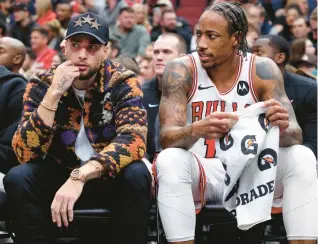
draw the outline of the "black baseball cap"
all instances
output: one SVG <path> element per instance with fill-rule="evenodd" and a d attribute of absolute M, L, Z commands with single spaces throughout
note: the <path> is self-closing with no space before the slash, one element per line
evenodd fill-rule
<path fill-rule="evenodd" d="M 92 36 L 98 40 L 101 44 L 107 44 L 109 39 L 109 29 L 108 24 L 106 20 L 100 16 L 94 13 L 90 12 L 87 12 L 76 16 L 72 18 L 71 19 L 68 25 L 68 27 L 65 38 L 63 39 L 68 39 L 68 38 L 77 34 L 87 34 Z"/>
<path fill-rule="evenodd" d="M 29 11 L 28 5 L 24 3 L 17 3 L 13 5 L 12 8 L 13 11 L 18 11 L 20 10 L 25 11 Z"/>

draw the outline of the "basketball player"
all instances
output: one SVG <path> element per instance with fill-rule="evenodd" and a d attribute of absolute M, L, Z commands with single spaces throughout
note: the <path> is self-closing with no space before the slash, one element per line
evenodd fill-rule
<path fill-rule="evenodd" d="M 247 30 L 247 20 L 241 8 L 236 3 L 223 2 L 211 6 L 205 10 L 199 20 L 196 31 L 197 41 L 197 52 L 187 56 L 175 59 L 167 65 L 163 77 L 163 90 L 160 108 L 161 142 L 164 149 L 158 156 L 156 166 L 159 188 L 158 197 L 159 211 L 168 242 L 194 244 L 195 220 L 195 213 L 202 202 L 200 194 L 200 171 L 198 161 L 194 158 L 193 153 L 198 157 L 206 176 L 206 189 L 204 196 L 206 201 L 221 201 L 225 173 L 221 162 L 215 156 L 215 140 L 220 138 L 229 131 L 233 120 L 239 119 L 230 112 L 234 112 L 259 101 L 264 101 L 268 109 L 266 116 L 272 124 L 280 128 L 280 146 L 274 198 L 275 202 L 284 195 L 283 200 L 283 215 L 288 239 L 290 244 L 311 244 L 316 243 L 317 235 L 317 178 L 315 168 L 315 157 L 311 150 L 298 144 L 302 143 L 302 133 L 297 123 L 293 109 L 285 93 L 282 75 L 276 64 L 268 58 L 257 57 L 247 52 L 246 34 Z"/>

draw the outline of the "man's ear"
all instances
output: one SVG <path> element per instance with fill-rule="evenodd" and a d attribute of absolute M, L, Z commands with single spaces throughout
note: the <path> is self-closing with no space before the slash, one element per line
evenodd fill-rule
<path fill-rule="evenodd" d="M 18 54 L 20 55 L 16 55 L 13 59 L 13 64 L 18 65 L 22 63 L 23 61 L 22 55 Z"/>
<path fill-rule="evenodd" d="M 286 55 L 283 53 L 279 53 L 275 55 L 274 60 L 277 64 L 283 64 L 284 63 L 286 59 Z"/>
<path fill-rule="evenodd" d="M 237 47 L 239 44 L 241 38 L 241 34 L 240 32 L 237 32 L 233 33 L 231 38 L 232 44 L 233 47 Z"/>

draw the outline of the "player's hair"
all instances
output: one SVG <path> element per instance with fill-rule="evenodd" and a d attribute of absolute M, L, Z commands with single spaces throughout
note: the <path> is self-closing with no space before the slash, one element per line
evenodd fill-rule
<path fill-rule="evenodd" d="M 248 50 L 248 46 L 246 38 L 246 35 L 248 31 L 248 22 L 245 14 L 243 10 L 238 3 L 234 2 L 223 2 L 215 4 L 214 4 L 206 8 L 205 11 L 210 11 L 218 13 L 222 15 L 226 20 L 228 24 L 228 30 L 230 35 L 237 33 L 238 43 L 239 41 L 238 50 L 238 51 L 242 53 L 244 57 L 245 56 L 246 56 Z"/>
<path fill-rule="evenodd" d="M 287 64 L 288 60 L 289 62 L 290 52 L 290 46 L 287 40 L 284 38 L 278 35 L 266 35 L 261 37 L 261 38 L 268 39 L 269 41 L 269 45 L 273 47 L 280 53 L 284 53 L 286 57 L 283 63 L 283 64 Z"/>

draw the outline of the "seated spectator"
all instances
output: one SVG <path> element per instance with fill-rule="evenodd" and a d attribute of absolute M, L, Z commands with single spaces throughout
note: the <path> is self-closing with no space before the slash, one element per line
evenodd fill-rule
<path fill-rule="evenodd" d="M 141 85 L 148 82 L 155 77 L 155 74 L 152 65 L 152 58 L 151 58 L 144 56 L 138 61 L 139 68 L 140 70 L 139 81 Z"/>
<path fill-rule="evenodd" d="M 51 67 L 53 58 L 54 56 L 57 52 L 54 50 L 49 48 L 48 46 L 49 36 L 48 31 L 44 28 L 40 27 L 42 28 L 36 28 L 32 30 L 31 37 L 31 46 L 32 50 L 36 53 L 37 59 L 36 57 L 36 62 L 42 69 L 47 70 Z"/>
<path fill-rule="evenodd" d="M 313 79 L 316 83 L 317 81 L 317 56 L 308 54 L 301 57 L 301 58 L 298 62 L 294 63 L 294 67 L 298 70 L 296 70 L 296 74 L 297 74 Z"/>
<path fill-rule="evenodd" d="M 314 55 L 316 52 L 312 42 L 308 39 L 297 39 L 292 42 L 291 47 L 290 64 L 294 66 L 295 66 L 297 62 L 301 60 L 305 55 Z"/>
<path fill-rule="evenodd" d="M 120 47 L 117 41 L 116 40 L 112 40 L 110 39 L 107 46 L 108 46 L 107 58 L 111 60 L 119 56 L 120 52 Z"/>
<path fill-rule="evenodd" d="M 173 33 L 167 33 L 161 35 L 154 44 L 153 49 L 153 58 L 152 65 L 156 76 L 148 82 L 144 83 L 142 87 L 144 95 L 144 106 L 147 111 L 148 124 L 147 147 L 147 159 L 152 162 L 156 154 L 161 151 L 161 147 L 159 139 L 159 123 L 158 114 L 161 97 L 163 73 L 165 68 L 168 63 L 175 58 L 185 55 L 186 51 L 186 44 L 183 38 Z"/>
<path fill-rule="evenodd" d="M 30 13 L 26 4 L 22 3 L 21 4 L 17 4 L 13 5 L 13 15 L 15 22 L 11 29 L 11 33 L 10 33 L 12 37 L 19 40 L 23 42 L 26 47 L 30 47 L 30 41 L 31 33 L 33 28 L 37 27 L 36 23 L 32 21 Z"/>
<path fill-rule="evenodd" d="M 145 54 L 144 56 L 150 58 L 152 58 L 153 54 L 153 47 L 154 43 L 152 42 L 150 43 L 149 43 L 146 49 Z"/>
<path fill-rule="evenodd" d="M 118 20 L 119 23 L 118 26 L 112 26 L 110 30 L 110 37 L 112 40 L 116 40 L 119 44 L 121 48 L 121 54 L 131 56 L 129 57 L 135 58 L 138 56 L 143 56 L 146 48 L 150 41 L 150 38 L 145 27 L 138 25 L 134 24 L 134 13 L 133 9 L 129 7 L 125 7 L 120 10 Z"/>
<path fill-rule="evenodd" d="M 248 26 L 248 31 L 246 35 L 247 45 L 248 43 L 248 47 L 250 50 L 253 46 L 255 42 L 260 36 L 260 32 L 259 28 L 256 27 L 251 23 L 249 21 Z"/>
<path fill-rule="evenodd" d="M 25 59 L 21 68 L 19 72 L 22 75 L 28 80 L 32 77 L 31 76 L 40 71 L 36 70 L 35 63 L 36 59 L 36 55 L 31 48 L 26 48 L 26 54 Z"/>
<path fill-rule="evenodd" d="M 257 40 L 253 48 L 256 55 L 271 58 L 279 67 L 284 77 L 284 82 L 286 93 L 294 109 L 297 120 L 302 130 L 303 136 L 303 145 L 311 149 L 317 158 L 317 83 L 307 78 L 289 72 L 284 69 L 289 59 L 289 45 L 287 41 L 280 36 L 268 35 Z"/>
<path fill-rule="evenodd" d="M 283 27 L 281 31 L 278 34 L 285 38 L 286 40 L 290 42 L 291 41 L 293 36 L 291 31 L 294 21 L 299 17 L 303 15 L 298 5 L 294 4 L 292 4 L 285 8 L 286 15 L 283 22 L 282 27 Z M 275 34 L 277 33 L 273 33 L 271 34 Z"/>
<path fill-rule="evenodd" d="M 57 19 L 60 23 L 63 29 L 66 30 L 72 16 L 73 12 L 72 6 L 68 0 L 59 0 L 56 6 L 56 11 Z"/>
<path fill-rule="evenodd" d="M 151 32 L 151 40 L 154 41 L 162 34 L 171 32 L 179 35 L 186 41 L 187 47 L 187 52 L 189 53 L 190 52 L 190 48 L 192 35 L 192 30 L 185 26 L 178 26 L 177 16 L 174 10 L 172 9 L 165 9 L 161 17 L 160 28 L 153 28 Z"/>
<path fill-rule="evenodd" d="M 99 15 L 100 15 L 104 18 L 107 19 L 109 25 L 111 26 L 115 25 L 120 13 L 120 10 L 125 7 L 127 7 L 125 0 L 106 0 L 106 4 L 105 8 L 100 10 Z"/>
<path fill-rule="evenodd" d="M 66 61 L 63 53 L 60 52 L 58 53 L 55 55 L 54 55 L 52 63 L 52 66 L 57 66 Z"/>
<path fill-rule="evenodd" d="M 307 39 L 310 32 L 310 25 L 306 19 L 304 18 L 306 17 L 298 17 L 293 23 L 291 31 L 295 39 Z"/>
<path fill-rule="evenodd" d="M 0 65 L 1 65 L 5 66 L 8 70 L 14 73 L 19 73 L 19 71 L 22 66 L 25 59 L 26 51 L 25 45 L 20 41 L 16 39 L 9 37 L 4 37 L 0 38 Z"/>
<path fill-rule="evenodd" d="M 0 119 L 0 172 L 5 174 L 13 167 L 19 163 L 11 146 L 13 135 L 20 121 L 23 108 L 23 101 L 22 103 L 23 96 L 27 82 L 24 77 L 17 73 L 24 62 L 25 54 L 25 47 L 23 43 L 18 40 L 8 37 L 0 38 Z"/>
<path fill-rule="evenodd" d="M 47 23 L 44 27 L 48 32 L 49 43 L 48 46 L 50 49 L 54 49 L 55 51 L 60 52 L 61 50 L 60 43 L 62 42 L 63 38 L 63 36 L 60 22 L 59 21 L 55 19 Z"/>
<path fill-rule="evenodd" d="M 317 48 L 317 6 L 313 11 L 310 17 L 310 23 L 312 35 L 312 40 L 316 48 Z"/>
<path fill-rule="evenodd" d="M 152 27 L 149 22 L 148 17 L 148 13 L 146 5 L 137 3 L 133 5 L 134 14 L 135 18 L 135 22 L 137 25 L 141 25 L 145 27 L 149 34 L 152 28 Z"/>
<path fill-rule="evenodd" d="M 108 243 L 115 243 L 147 244 L 148 217 L 150 197 L 151 176 L 146 166 L 141 160 L 146 150 L 146 138 L 147 129 L 146 112 L 142 104 L 142 92 L 135 74 L 119 64 L 115 64 L 105 59 L 109 32 L 107 22 L 95 13 L 85 13 L 73 17 L 69 23 L 65 39 L 65 53 L 68 61 L 53 69 L 37 76 L 28 83 L 24 97 L 24 109 L 21 122 L 14 136 L 12 145 L 21 164 L 11 169 L 5 177 L 4 182 L 16 243 L 54 243 L 56 239 L 56 227 L 69 226 L 74 219 L 73 208 L 109 208 L 115 221 L 109 227 L 110 231 L 106 238 Z M 105 238 L 105 229 L 94 226 L 98 230 L 86 240 L 80 240 L 84 243 L 96 243 Z M 90 17 L 90 22 L 84 21 Z M 94 23 L 97 28 L 91 28 Z"/>
<path fill-rule="evenodd" d="M 127 69 L 132 71 L 136 74 L 138 75 L 140 74 L 140 70 L 137 63 L 134 58 L 128 57 L 130 56 L 121 55 L 112 60 L 114 62 L 116 62 L 122 65 Z"/>
<path fill-rule="evenodd" d="M 1 19 L 6 23 L 10 23 L 10 16 L 11 4 L 11 0 L 0 0 L 0 19 Z"/>
<path fill-rule="evenodd" d="M 52 7 L 51 0 L 37 0 L 35 1 L 36 13 L 36 21 L 40 26 L 44 26 L 49 22 L 55 19 L 56 19 L 56 14 L 53 10 L 52 12 Z"/>
<path fill-rule="evenodd" d="M 0 37 L 2 37 L 6 36 L 7 32 L 7 26 L 5 22 L 3 21 L 5 20 L 0 19 Z"/>

